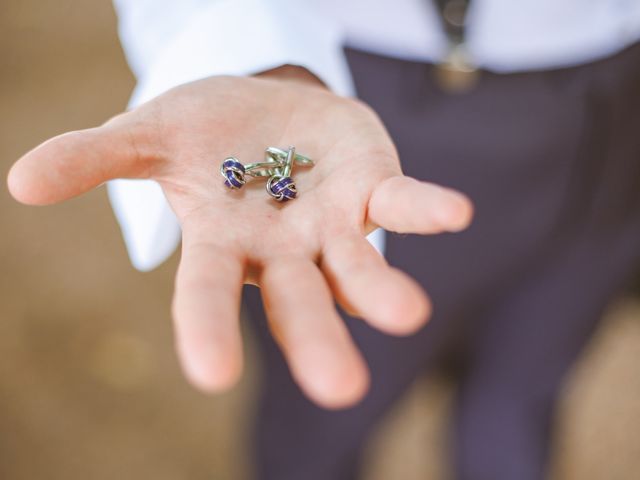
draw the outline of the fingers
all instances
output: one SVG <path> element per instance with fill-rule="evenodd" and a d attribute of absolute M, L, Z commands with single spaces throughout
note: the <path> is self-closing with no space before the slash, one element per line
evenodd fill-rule
<path fill-rule="evenodd" d="M 355 315 L 364 318 L 368 323 L 386 333 L 398 335 L 411 334 L 425 324 L 431 311 L 430 303 L 422 289 L 414 280 L 400 270 L 390 267 L 365 237 L 354 235 L 336 239 L 330 242 L 323 254 L 322 267 L 334 293 L 339 302 Z"/>
<path fill-rule="evenodd" d="M 193 384 L 203 390 L 213 392 L 224 390 L 235 384 L 241 373 L 243 360 L 239 325 L 240 301 L 243 278 L 243 264 L 239 256 L 230 251 L 211 244 L 194 241 L 185 233 L 182 257 L 176 280 L 173 308 L 177 348 L 180 359 L 187 376 Z"/>
<path fill-rule="evenodd" d="M 261 285 L 265 307 L 274 335 L 280 344 L 296 381 L 310 398 L 325 408 L 343 408 L 352 405 L 361 399 L 368 389 L 368 371 L 342 320 L 335 309 L 330 291 L 318 267 L 310 260 L 293 258 L 272 261 L 262 270 Z"/>
<path fill-rule="evenodd" d="M 431 234 L 445 231 L 457 232 L 467 227 L 471 221 L 473 208 L 471 203 L 467 197 L 456 191 L 404 176 L 396 176 L 384 180 L 372 193 L 368 206 L 368 221 L 387 230 L 399 233 Z"/>
<path fill-rule="evenodd" d="M 13 165 L 8 177 L 8 186 L 11 193 L 18 201 L 28 204 L 39 205 L 55 203 L 81 194 L 111 179 L 118 178 L 148 178 L 153 157 L 151 153 L 150 134 L 137 124 L 130 120 L 129 114 L 124 114 L 115 121 L 101 127 L 67 133 L 50 139 L 26 154 Z"/>

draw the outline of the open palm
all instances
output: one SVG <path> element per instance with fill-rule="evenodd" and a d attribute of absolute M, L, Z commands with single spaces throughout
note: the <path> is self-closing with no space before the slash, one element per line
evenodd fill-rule
<path fill-rule="evenodd" d="M 364 237 L 377 226 L 396 232 L 424 234 L 460 230 L 468 224 L 472 212 L 468 200 L 459 193 L 403 176 L 393 144 L 375 113 L 355 100 L 341 98 L 311 83 L 270 78 L 213 77 L 176 88 L 130 112 L 115 117 L 101 127 L 62 135 L 43 144 L 20 159 L 9 174 L 9 186 L 16 199 L 28 204 L 47 204 L 73 197 L 114 178 L 151 178 L 160 183 L 183 228 L 182 257 L 175 285 L 174 312 L 178 350 L 187 376 L 196 385 L 210 392 L 225 389 L 238 379 L 242 366 L 242 349 L 238 323 L 242 283 L 260 285 L 271 328 L 287 359 L 296 381 L 314 401 L 331 409 L 353 404 L 365 394 L 368 384 L 367 370 L 334 306 L 333 297 L 348 311 L 389 334 L 408 334 L 423 325 L 430 308 L 425 293 L 410 277 L 388 265 Z M 218 172 L 221 161 L 232 154 L 244 163 L 260 161 L 267 146 L 287 148 L 290 144 L 317 162 L 313 168 L 293 167 L 299 198 L 289 202 L 278 203 L 266 193 L 263 180 L 250 180 L 242 190 L 228 190 Z"/>

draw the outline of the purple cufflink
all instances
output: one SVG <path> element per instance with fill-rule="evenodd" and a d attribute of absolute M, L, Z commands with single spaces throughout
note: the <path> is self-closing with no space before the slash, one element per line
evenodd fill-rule
<path fill-rule="evenodd" d="M 281 177 L 276 175 L 269 178 L 266 185 L 267 192 L 278 201 L 282 202 L 295 199 L 297 195 L 297 190 L 294 181 L 291 177 Z"/>
<path fill-rule="evenodd" d="M 227 157 L 221 165 L 220 171 L 225 180 L 224 185 L 233 190 L 241 189 L 246 184 L 246 175 L 254 177 L 268 177 L 266 189 L 270 196 L 281 202 L 295 199 L 298 193 L 295 183 L 291 175 L 294 163 L 303 166 L 314 166 L 314 161 L 307 157 L 296 153 L 294 146 L 285 151 L 274 147 L 268 147 L 265 151 L 265 161 L 244 165 L 234 157 Z"/>
<path fill-rule="evenodd" d="M 246 170 L 243 164 L 233 157 L 229 157 L 222 163 L 220 171 L 225 180 L 224 185 L 231 189 L 239 189 L 243 187 L 246 182 L 245 177 Z"/>

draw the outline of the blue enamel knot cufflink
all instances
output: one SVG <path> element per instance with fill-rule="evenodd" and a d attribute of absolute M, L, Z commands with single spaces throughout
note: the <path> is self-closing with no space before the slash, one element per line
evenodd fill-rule
<path fill-rule="evenodd" d="M 274 147 L 268 147 L 265 151 L 265 161 L 244 165 L 237 159 L 233 157 L 226 158 L 221 164 L 220 171 L 225 180 L 224 185 L 231 189 L 240 189 L 246 184 L 246 176 L 257 177 L 268 177 L 266 188 L 268 194 L 276 200 L 282 202 L 295 199 L 298 193 L 295 183 L 291 175 L 294 164 L 302 166 L 314 166 L 314 161 L 308 157 L 296 153 L 295 147 L 291 146 L 287 151 Z"/>

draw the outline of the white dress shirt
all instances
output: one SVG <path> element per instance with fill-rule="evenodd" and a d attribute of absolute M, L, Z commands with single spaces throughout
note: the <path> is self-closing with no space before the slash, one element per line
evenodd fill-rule
<path fill-rule="evenodd" d="M 128 61 L 138 80 L 130 102 L 132 108 L 179 84 L 218 74 L 248 75 L 286 64 L 300 65 L 313 72 L 338 94 L 352 95 L 353 87 L 342 49 L 345 45 L 403 59 L 437 62 L 445 55 L 447 42 L 434 4 L 429 0 L 114 0 L 120 21 L 120 34 Z M 472 0 L 467 19 L 467 48 L 474 62 L 482 68 L 502 73 L 553 68 L 580 64 L 611 55 L 640 39 L 640 0 Z M 140 270 L 151 270 L 161 263 L 174 251 L 180 240 L 180 227 L 159 186 L 151 180 L 115 180 L 108 184 L 110 199 L 121 226 L 132 264 Z"/>

